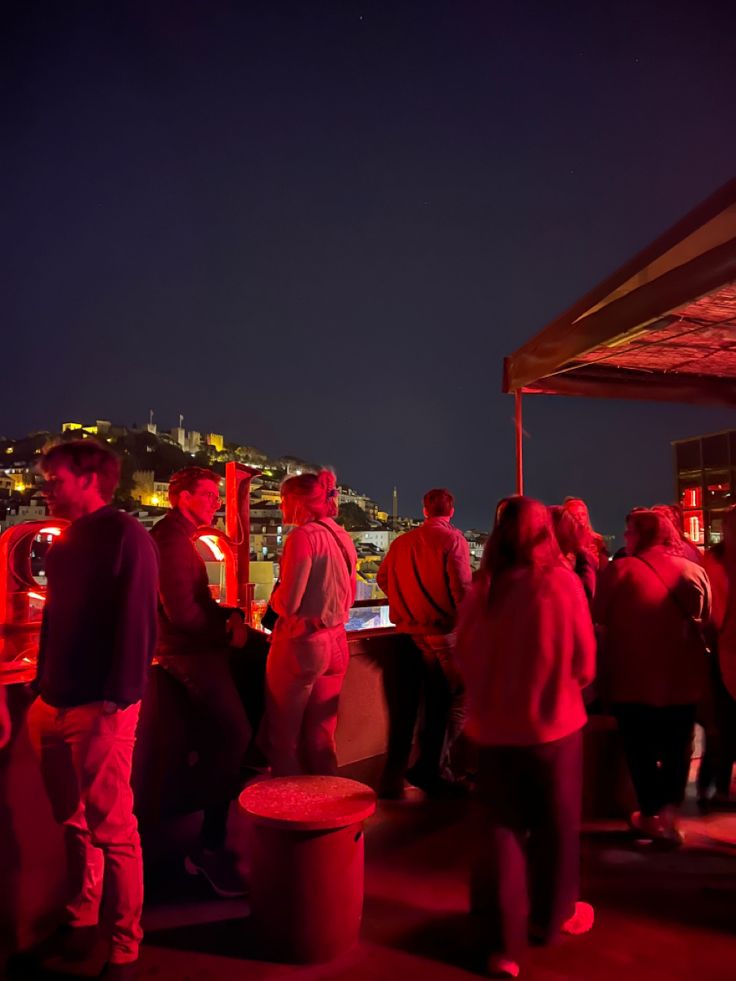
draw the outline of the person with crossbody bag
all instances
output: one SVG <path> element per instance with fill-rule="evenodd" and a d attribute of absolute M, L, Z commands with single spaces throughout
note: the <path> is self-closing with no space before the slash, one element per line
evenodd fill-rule
<path fill-rule="evenodd" d="M 334 775 L 337 771 L 335 735 L 339 697 L 349 660 L 345 626 L 355 597 L 357 560 L 354 546 L 348 534 L 334 520 L 338 507 L 335 477 L 329 470 L 290 477 L 281 486 L 283 522 L 294 527 L 287 537 L 280 566 L 280 579 L 270 601 L 277 616 L 267 663 L 267 735 L 269 763 L 274 776 L 305 774 Z"/>
<path fill-rule="evenodd" d="M 594 619 L 599 628 L 601 639 L 599 675 L 601 691 L 617 721 L 639 808 L 630 817 L 635 834 L 674 847 L 683 841 L 678 826 L 678 814 L 687 783 L 697 703 L 706 685 L 710 661 L 701 628 L 710 615 L 711 593 L 708 578 L 702 567 L 682 556 L 671 523 L 652 510 L 636 510 L 626 518 L 626 555 L 614 562 L 602 573 L 593 608 Z"/>

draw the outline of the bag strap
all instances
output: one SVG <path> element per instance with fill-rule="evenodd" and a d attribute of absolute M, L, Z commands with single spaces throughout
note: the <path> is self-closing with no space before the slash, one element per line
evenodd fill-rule
<path fill-rule="evenodd" d="M 335 541 L 341 552 L 346 563 L 348 574 L 352 579 L 353 572 L 352 565 L 349 554 L 347 550 L 337 534 L 335 532 L 327 523 L 321 520 L 317 520 L 315 523 L 326 529 Z"/>
<path fill-rule="evenodd" d="M 663 585 L 668 595 L 678 610 L 694 631 L 704 648 L 706 653 L 710 653 L 710 650 L 703 634 L 701 626 L 690 614 L 678 599 L 674 592 L 667 583 L 655 566 L 640 555 L 632 556 L 640 561 L 650 569 Z"/>

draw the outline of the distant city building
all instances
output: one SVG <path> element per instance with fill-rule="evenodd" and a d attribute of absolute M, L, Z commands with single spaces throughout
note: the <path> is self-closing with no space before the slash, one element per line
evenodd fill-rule
<path fill-rule="evenodd" d="M 169 480 L 156 480 L 154 471 L 135 471 L 132 476 L 134 486 L 131 492 L 131 497 L 145 506 L 168 508 L 170 505 L 168 495 Z"/>
<path fill-rule="evenodd" d="M 0 521 L 0 532 L 4 531 L 8 528 L 22 523 L 26 521 L 41 520 L 45 519 L 48 513 L 45 500 L 41 495 L 34 495 L 28 504 L 21 504 L 14 510 L 8 510 L 3 521 Z"/>
<path fill-rule="evenodd" d="M 367 531 L 362 531 L 350 532 L 351 537 L 355 543 L 360 543 L 375 546 L 382 553 L 387 552 L 391 542 L 398 536 L 395 531 L 388 529 L 372 529 Z"/>
<path fill-rule="evenodd" d="M 210 433 L 205 435 L 205 443 L 210 446 L 214 447 L 218 452 L 222 452 L 224 448 L 224 438 L 221 434 Z"/>
<path fill-rule="evenodd" d="M 464 532 L 464 536 L 468 542 L 472 568 L 477 569 L 480 563 L 488 536 L 487 533 L 472 530 Z"/>
<path fill-rule="evenodd" d="M 250 539 L 249 543 L 251 554 L 262 560 L 273 558 L 280 555 L 283 548 L 284 535 L 283 520 L 279 506 L 258 503 L 251 506 L 250 515 Z"/>

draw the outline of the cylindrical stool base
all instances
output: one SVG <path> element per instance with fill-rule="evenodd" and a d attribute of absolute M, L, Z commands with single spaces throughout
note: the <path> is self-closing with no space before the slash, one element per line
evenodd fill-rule
<path fill-rule="evenodd" d="M 352 947 L 358 941 L 363 903 L 364 849 L 362 822 L 336 829 L 313 831 L 301 831 L 267 826 L 254 822 L 251 827 L 252 856 L 251 873 L 251 905 L 254 927 L 267 952 L 280 961 L 303 963 L 323 963 Z"/>

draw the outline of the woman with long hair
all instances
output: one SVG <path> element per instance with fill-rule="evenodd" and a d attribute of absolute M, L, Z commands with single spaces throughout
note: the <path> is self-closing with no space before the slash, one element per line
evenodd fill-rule
<path fill-rule="evenodd" d="M 549 509 L 555 536 L 563 557 L 581 581 L 588 601 L 592 603 L 595 593 L 599 564 L 598 551 L 595 546 L 592 531 L 573 516 L 571 512 L 562 505 L 554 505 Z"/>
<path fill-rule="evenodd" d="M 567 497 L 562 506 L 565 511 L 584 528 L 589 537 L 590 545 L 597 559 L 599 570 L 605 569 L 610 557 L 608 548 L 603 537 L 593 529 L 588 508 L 584 500 L 573 497 Z"/>
<path fill-rule="evenodd" d="M 703 568 L 683 556 L 673 523 L 652 510 L 639 509 L 628 514 L 625 537 L 626 554 L 611 564 L 600 577 L 593 613 L 601 635 L 600 691 L 616 716 L 639 808 L 630 818 L 636 834 L 674 847 L 682 842 L 677 820 L 688 778 L 696 705 L 703 691 L 707 677 L 708 663 L 700 626 L 708 620 L 710 608 L 710 586 Z"/>
<path fill-rule="evenodd" d="M 281 484 L 281 507 L 285 524 L 294 526 L 286 540 L 280 566 L 280 580 L 270 600 L 277 617 L 267 664 L 267 716 L 269 759 L 274 777 L 304 773 L 334 775 L 337 771 L 335 742 L 338 702 L 349 659 L 345 627 L 356 592 L 356 553 L 350 536 L 334 521 L 339 505 L 334 474 L 324 470 L 317 474 L 306 473 L 288 478 Z"/>
<path fill-rule="evenodd" d="M 593 907 L 578 902 L 580 813 L 582 789 L 582 728 L 587 720 L 581 690 L 593 680 L 595 669 L 595 639 L 587 601 L 579 579 L 561 558 L 546 507 L 532 498 L 507 498 L 497 509 L 495 526 L 484 553 L 481 569 L 460 612 L 456 657 L 468 691 L 466 734 L 478 747 L 478 781 L 486 821 L 471 881 L 472 909 L 485 919 L 489 972 L 495 976 L 517 977 L 519 956 L 529 934 L 541 943 L 553 940 L 560 932 L 583 933 L 593 925 Z"/>

